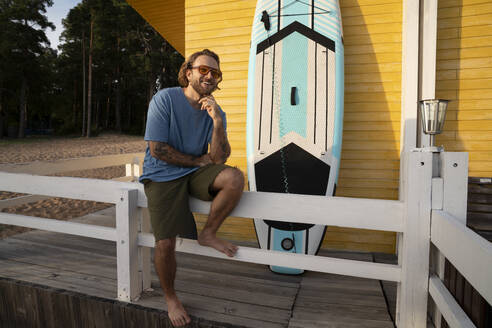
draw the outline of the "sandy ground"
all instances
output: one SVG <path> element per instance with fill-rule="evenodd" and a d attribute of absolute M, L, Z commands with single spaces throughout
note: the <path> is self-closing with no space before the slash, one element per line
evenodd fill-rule
<path fill-rule="evenodd" d="M 116 154 L 144 152 L 146 145 L 141 136 L 130 136 L 111 134 L 107 134 L 93 138 L 43 138 L 39 139 L 31 138 L 19 141 L 5 141 L 0 138 L 0 163 L 21 163 L 37 161 L 51 161 L 59 159 L 77 158 Z M 53 219 L 66 220 L 86 215 L 103 209 L 112 206 L 111 204 L 60 198 L 53 198 L 45 200 L 2 209 L 2 212 L 12 213 Z M 56 174 L 58 176 L 66 176 L 105 179 L 109 179 L 125 175 L 125 169 L 123 165 L 104 168 Z M 28 229 L 12 226 L 0 225 L 0 238 L 25 231 Z M 0 200 L 21 196 L 22 195 L 0 191 Z"/>

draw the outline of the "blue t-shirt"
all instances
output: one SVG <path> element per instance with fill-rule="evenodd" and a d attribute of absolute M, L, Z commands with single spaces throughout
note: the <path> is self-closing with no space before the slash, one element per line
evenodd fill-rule
<path fill-rule="evenodd" d="M 207 153 L 208 146 L 211 141 L 213 129 L 213 121 L 206 111 L 193 108 L 184 94 L 182 88 L 177 87 L 162 90 L 155 94 L 149 105 L 146 126 L 146 130 L 144 140 L 151 141 L 165 142 L 178 151 L 185 154 L 199 156 Z M 143 173 L 140 177 L 140 183 L 145 179 L 149 179 L 156 182 L 171 181 L 186 175 L 198 169 L 198 167 L 182 167 L 169 164 L 154 157 L 150 153 L 149 145 L 147 147 L 143 167 Z M 226 120 L 225 113 L 220 109 L 223 118 L 224 130 L 226 129 Z"/>

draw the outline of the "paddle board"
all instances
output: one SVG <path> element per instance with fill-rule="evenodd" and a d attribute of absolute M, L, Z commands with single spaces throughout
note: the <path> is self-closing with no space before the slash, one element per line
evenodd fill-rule
<path fill-rule="evenodd" d="M 247 111 L 247 152 L 249 189 L 254 191 L 333 196 L 335 192 L 340 160 L 343 117 L 344 74 L 342 25 L 338 0 L 258 0 L 253 21 L 249 61 Z M 263 218 L 254 218 L 255 230 L 261 248 L 279 251 L 309 254 L 316 254 L 320 248 L 327 226 L 274 221 Z M 301 274 L 303 270 L 274 266 L 270 266 L 272 271 L 287 274 Z"/>

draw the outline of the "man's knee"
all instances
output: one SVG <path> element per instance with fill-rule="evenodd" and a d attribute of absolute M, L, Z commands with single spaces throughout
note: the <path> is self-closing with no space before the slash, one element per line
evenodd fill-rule
<path fill-rule="evenodd" d="M 241 170 L 240 170 L 236 168 L 228 168 L 223 172 L 228 175 L 224 178 L 226 178 L 226 186 L 237 191 L 241 191 L 242 192 L 244 188 L 244 176 Z"/>
<path fill-rule="evenodd" d="M 162 254 L 168 254 L 172 252 L 175 252 L 176 238 L 170 238 L 168 239 L 162 239 L 157 241 L 155 247 L 156 251 L 157 251 Z"/>

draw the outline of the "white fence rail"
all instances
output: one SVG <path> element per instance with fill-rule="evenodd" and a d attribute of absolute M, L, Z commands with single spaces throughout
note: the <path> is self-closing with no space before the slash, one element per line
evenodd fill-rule
<path fill-rule="evenodd" d="M 478 290 L 484 299 L 490 304 L 492 304 L 492 243 L 483 238 L 467 227 L 454 217 L 445 212 L 434 210 L 432 214 L 432 230 L 431 241 L 456 268 L 476 290 Z"/>
<path fill-rule="evenodd" d="M 429 280 L 429 258 L 431 241 L 457 267 L 472 284 L 490 302 L 492 293 L 490 279 L 492 275 L 492 251 L 489 244 L 483 243 L 478 236 L 454 222 L 451 214 L 446 213 L 446 205 L 455 194 L 450 189 L 457 184 L 445 177 L 438 178 L 433 170 L 436 154 L 421 152 L 412 152 L 404 155 L 404 188 L 402 201 L 363 199 L 254 192 L 245 192 L 239 204 L 231 215 L 238 217 L 263 217 L 272 220 L 308 223 L 398 232 L 400 236 L 398 265 L 392 265 L 307 255 L 277 252 L 241 246 L 233 260 L 263 264 L 285 266 L 308 270 L 398 282 L 397 327 L 425 327 L 427 319 L 427 302 L 429 293 L 440 311 L 450 324 L 468 322 L 443 289 L 439 277 L 435 275 Z M 150 261 L 149 248 L 154 246 L 154 236 L 148 232 L 148 222 L 144 220 L 147 201 L 140 183 L 61 177 L 52 177 L 0 172 L 0 190 L 5 191 L 106 202 L 116 204 L 116 228 L 112 228 L 17 215 L 0 213 L 0 223 L 22 226 L 95 238 L 115 241 L 117 246 L 118 298 L 124 301 L 131 301 L 137 298 L 142 290 L 150 286 Z M 183 239 L 178 241 L 177 251 L 229 259 L 224 255 L 210 248 L 198 245 L 196 241 Z M 207 214 L 211 203 L 192 199 L 190 205 L 194 212 Z M 130 165 L 126 174 L 135 174 L 137 164 L 130 155 Z M 456 159 L 452 154 L 441 154 L 443 164 Z M 466 165 L 458 170 L 467 170 Z"/>
<path fill-rule="evenodd" d="M 453 328 L 457 327 L 464 328 L 471 328 L 475 326 L 463 310 L 457 303 L 451 294 L 446 288 L 439 277 L 432 275 L 429 280 L 429 293 L 440 310 L 445 318 L 449 326 Z"/>

